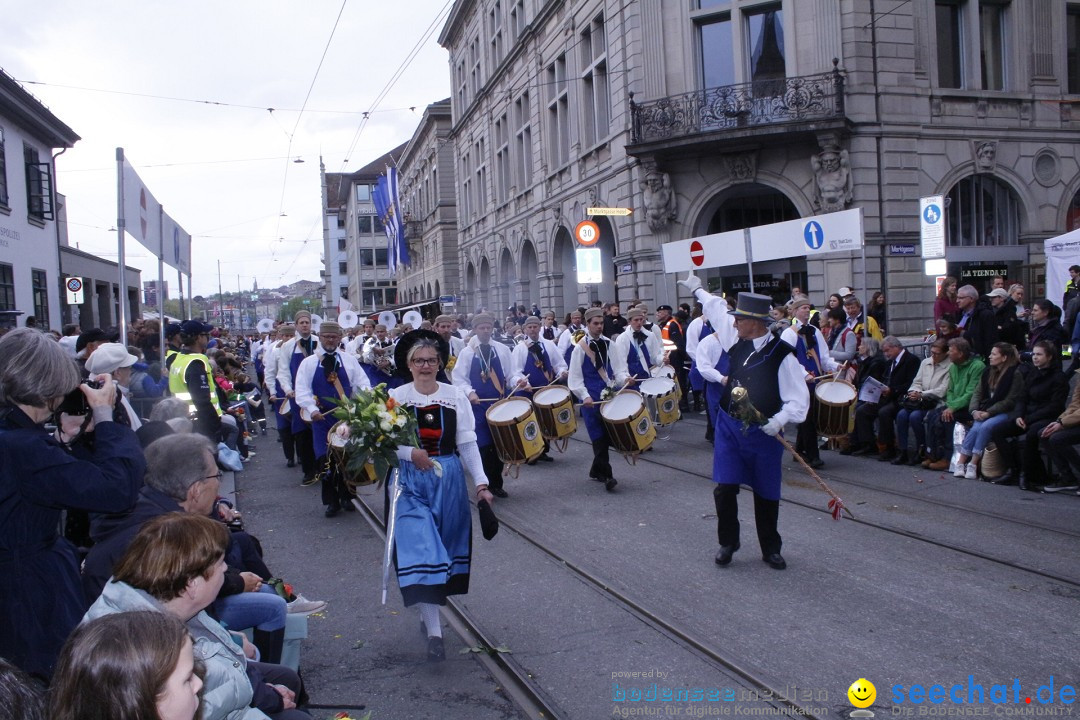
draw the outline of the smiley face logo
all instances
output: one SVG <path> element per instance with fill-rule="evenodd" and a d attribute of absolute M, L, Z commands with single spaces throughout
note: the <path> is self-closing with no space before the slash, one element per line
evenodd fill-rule
<path fill-rule="evenodd" d="M 876 698 L 876 689 L 874 685 L 864 678 L 860 678 L 850 686 L 847 693 L 849 700 L 854 707 L 862 709 L 866 708 L 873 704 Z"/>

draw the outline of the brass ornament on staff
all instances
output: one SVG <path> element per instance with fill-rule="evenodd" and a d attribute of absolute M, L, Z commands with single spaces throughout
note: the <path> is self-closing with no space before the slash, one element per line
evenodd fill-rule
<path fill-rule="evenodd" d="M 761 426 L 769 421 L 751 402 L 748 391 L 745 387 L 737 387 L 731 390 L 732 416 L 743 423 L 743 433 L 746 434 L 750 425 Z M 850 519 L 856 519 L 841 499 L 820 477 L 785 438 L 778 434 L 773 436 L 784 448 L 788 450 L 810 475 L 822 490 L 830 496 L 828 507 L 830 513 L 834 520 L 839 520 L 845 511 Z"/>

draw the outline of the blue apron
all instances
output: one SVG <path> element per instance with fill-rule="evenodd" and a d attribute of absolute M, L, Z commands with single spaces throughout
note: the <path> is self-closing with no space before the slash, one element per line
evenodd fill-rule
<path fill-rule="evenodd" d="M 340 400 L 337 390 L 327 379 L 323 368 L 320 363 L 316 368 L 312 380 L 312 394 L 316 398 L 320 412 L 324 414 L 324 419 L 312 422 L 313 446 L 316 458 L 324 457 L 327 452 L 327 436 L 330 430 L 337 422 L 337 418 L 329 414 L 337 406 L 326 399 L 332 400 L 336 403 Z M 338 379 L 342 387 L 346 398 L 351 397 L 352 393 L 351 383 L 340 361 L 335 352 Z"/>
<path fill-rule="evenodd" d="M 290 376 L 292 380 L 294 391 L 297 372 L 300 364 L 308 356 L 303 353 L 300 345 L 301 339 L 298 338 L 289 359 Z M 300 416 L 300 409 L 294 398 L 289 400 L 291 408 L 291 428 L 293 433 L 300 433 L 308 429 L 308 424 L 303 421 Z"/>
<path fill-rule="evenodd" d="M 705 388 L 705 394 L 707 411 L 716 425 L 716 417 L 720 408 L 727 405 L 730 393 L 729 386 L 718 383 L 705 381 L 702 377 Z M 723 375 L 728 376 L 730 372 L 730 358 L 726 351 L 722 351 L 714 369 Z"/>
<path fill-rule="evenodd" d="M 479 398 L 487 399 L 504 397 L 507 383 L 499 358 L 494 348 L 489 345 L 491 349 L 491 357 L 490 370 L 499 380 L 505 392 L 500 393 L 490 379 L 484 380 L 481 374 L 481 351 L 482 345 L 477 345 L 469 377 L 471 386 Z M 486 411 L 492 406 L 490 401 L 472 405 L 475 422 L 475 429 L 478 447 L 482 448 L 494 444 L 486 418 Z"/>
<path fill-rule="evenodd" d="M 628 352 L 628 371 L 630 376 L 639 380 L 648 379 L 651 375 L 649 368 L 651 365 L 651 359 L 647 348 L 643 342 L 639 347 L 631 334 L 630 345 L 630 352 Z M 644 355 L 644 366 L 641 360 Z M 626 329 L 624 332 L 633 332 Z"/>
<path fill-rule="evenodd" d="M 528 352 L 524 367 L 525 375 L 531 386 L 536 389 L 549 385 L 555 380 L 555 373 L 542 341 L 538 341 L 537 345 L 540 355 L 540 365 L 537 364 L 537 357 L 533 352 Z M 525 391 L 516 394 L 531 397 L 533 392 Z"/>
<path fill-rule="evenodd" d="M 779 500 L 781 496 L 781 464 L 784 448 L 776 439 L 765 434 L 759 427 L 751 425 L 744 436 L 741 422 L 733 418 L 722 407 L 716 414 L 713 475 L 714 482 L 721 484 L 747 485 L 758 495 L 767 500 Z"/>
<path fill-rule="evenodd" d="M 584 383 L 590 397 L 595 401 L 599 401 L 604 390 L 607 386 L 594 364 L 587 355 L 583 355 L 582 362 L 582 371 Z M 591 440 L 594 441 L 606 437 L 606 433 L 599 407 L 590 407 L 582 405 L 582 417 Z M 610 363 L 610 347 L 609 354 L 604 369 L 609 379 L 613 377 L 613 373 Z"/>

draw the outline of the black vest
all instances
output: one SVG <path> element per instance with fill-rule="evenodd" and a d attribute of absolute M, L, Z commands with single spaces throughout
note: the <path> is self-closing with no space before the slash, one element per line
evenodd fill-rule
<path fill-rule="evenodd" d="M 729 387 L 744 387 L 748 390 L 751 403 L 768 419 L 781 410 L 783 403 L 780 393 L 778 378 L 780 367 L 783 361 L 793 350 L 789 344 L 780 340 L 774 333 L 761 350 L 755 353 L 753 340 L 738 340 L 729 351 L 730 363 Z"/>

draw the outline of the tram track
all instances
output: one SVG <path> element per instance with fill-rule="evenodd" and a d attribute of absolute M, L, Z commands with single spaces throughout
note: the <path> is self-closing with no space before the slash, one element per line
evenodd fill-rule
<path fill-rule="evenodd" d="M 469 647 L 490 648 L 489 652 L 476 653 L 476 657 L 498 684 L 502 691 L 527 717 L 535 719 L 556 720 L 569 717 L 547 693 L 530 679 L 529 674 L 511 655 L 493 650 L 498 646 L 479 626 L 452 596 L 444 607 L 443 616 Z M 385 540 L 385 526 L 378 512 L 359 497 L 355 497 L 352 502 L 377 535 Z M 503 520 L 501 526 L 508 526 Z"/>
<path fill-rule="evenodd" d="M 846 485 L 919 502 L 947 509 L 965 512 L 974 515 L 1006 522 L 1023 527 L 1080 539 L 1080 532 L 1036 522 L 1020 519 L 1003 514 L 937 499 L 871 484 L 829 473 L 822 476 L 830 483 L 842 483 Z M 684 447 L 701 447 L 694 443 L 669 437 L 667 442 Z M 792 465 L 789 469 L 810 478 L 804 467 Z M 920 472 L 923 468 L 913 468 Z M 705 427 L 705 423 L 700 423 L 701 427 Z"/>
<path fill-rule="evenodd" d="M 1008 560 L 974 549 L 941 540 L 931 538 L 919 533 L 863 519 L 855 518 L 852 522 L 930 545 L 1034 575 L 1074 588 L 1080 588 L 1080 580 L 1069 578 L 1044 570 Z M 636 460 L 668 470 L 676 469 L 685 474 L 712 481 L 711 474 L 674 466 L 667 462 L 653 459 L 641 453 Z M 824 514 L 829 515 L 829 510 L 824 508 L 824 504 L 813 504 L 784 497 L 783 502 Z M 948 508 L 980 514 L 994 515 L 941 501 L 931 503 Z M 1053 530 L 1039 525 L 1000 516 L 1000 518 L 1020 525 L 1042 530 Z M 855 483 L 838 478 L 830 477 L 829 481 L 844 482 L 877 491 L 877 487 Z M 665 442 L 688 447 L 699 447 L 692 443 L 669 438 Z M 895 493 L 908 499 L 929 502 L 929 500 L 901 493 Z M 573 441 L 588 445 L 589 441 L 573 436 Z M 800 468 L 800 473 L 809 478 L 809 474 Z"/>
<path fill-rule="evenodd" d="M 609 582 L 561 553 L 505 517 L 500 517 L 500 527 L 508 530 L 567 570 L 649 627 L 665 636 L 694 655 L 744 681 L 755 691 L 782 708 L 784 713 L 812 718 L 819 715 L 790 698 L 785 693 L 734 660 L 723 655 L 694 634 L 655 613 L 614 587 Z M 515 704 L 530 718 L 559 718 L 568 717 L 549 696 L 532 681 L 529 673 L 507 654 L 493 653 L 478 655 L 481 661 Z M 446 613 L 452 628 L 460 634 L 467 644 L 494 647 L 483 631 L 453 598 L 449 598 Z M 385 538 L 385 528 L 377 511 L 360 498 L 354 498 L 353 503 L 377 534 Z"/>

